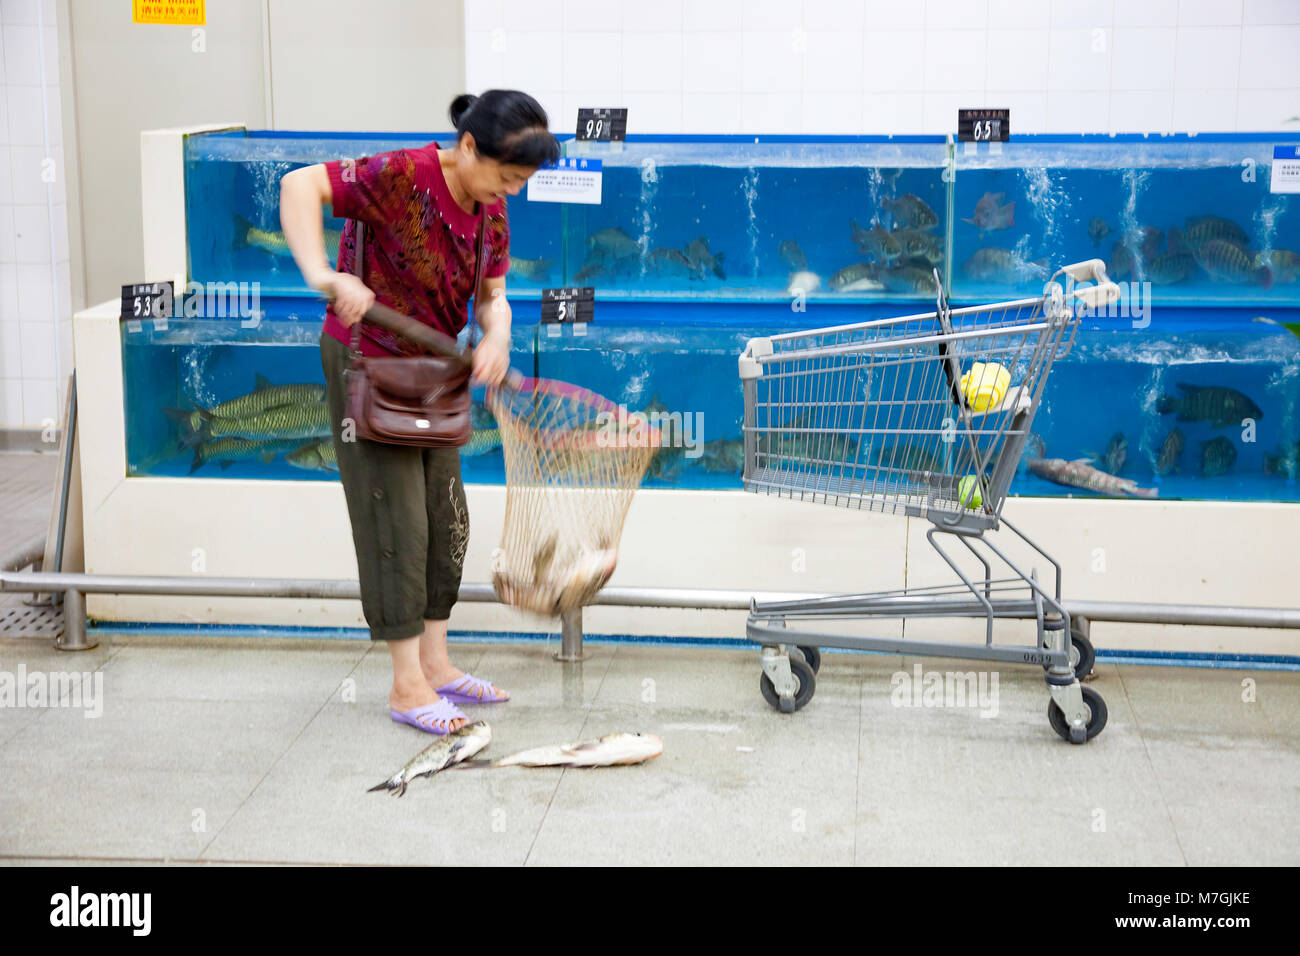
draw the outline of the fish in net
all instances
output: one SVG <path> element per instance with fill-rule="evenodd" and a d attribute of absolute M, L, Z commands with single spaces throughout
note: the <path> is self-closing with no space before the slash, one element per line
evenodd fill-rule
<path fill-rule="evenodd" d="M 486 400 L 498 423 L 506 470 L 506 505 L 502 543 L 493 555 L 493 585 L 500 601 L 542 615 L 562 615 L 590 603 L 615 570 L 623 525 L 634 494 L 663 439 L 643 414 L 630 413 L 590 390 L 544 379 L 521 379 L 507 388 L 489 389 Z"/>

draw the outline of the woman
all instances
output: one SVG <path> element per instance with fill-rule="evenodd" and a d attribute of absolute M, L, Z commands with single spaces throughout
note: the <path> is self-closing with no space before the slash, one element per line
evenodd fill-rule
<path fill-rule="evenodd" d="M 361 321 L 360 349 L 364 355 L 418 354 L 420 348 L 361 318 L 376 300 L 454 337 L 464 326 L 475 270 L 474 253 L 481 210 L 486 207 L 483 274 L 475 301 L 476 319 L 484 332 L 474 351 L 473 378 L 477 383 L 499 384 L 508 368 L 511 312 L 504 295 L 509 259 L 505 195 L 516 195 L 539 165 L 557 160 L 560 150 L 538 101 L 520 91 L 490 90 L 479 97 L 459 95 L 449 109 L 459 136 L 453 149 L 439 149 L 437 144 L 304 167 L 286 174 L 281 181 L 281 220 L 285 238 L 308 285 L 332 297 L 320 341 L 335 447 L 356 549 L 363 609 L 373 639 L 387 642 L 395 672 L 389 700 L 392 719 L 434 734 L 445 734 L 467 723 L 456 703 L 508 700 L 506 692 L 451 665 L 446 646 L 447 619 L 458 594 L 469 526 L 458 449 L 403 446 L 358 439 L 343 429 L 351 327 Z M 325 252 L 321 208 L 332 204 L 334 216 L 347 217 L 335 270 Z M 365 223 L 363 282 L 354 273 L 357 220 Z"/>

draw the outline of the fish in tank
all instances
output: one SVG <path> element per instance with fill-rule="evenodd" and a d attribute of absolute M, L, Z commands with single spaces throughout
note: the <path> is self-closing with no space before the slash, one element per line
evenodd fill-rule
<path fill-rule="evenodd" d="M 1121 313 L 1086 317 L 1071 354 L 1056 363 L 1010 493 L 1036 496 L 1130 494 L 1129 487 L 1154 490 L 1158 499 L 1294 500 L 1300 427 L 1297 422 L 1300 220 L 1291 197 L 1268 190 L 1270 145 L 1263 138 L 1201 137 L 1019 137 L 995 151 L 925 138 L 704 137 L 670 142 L 635 136 L 622 145 L 565 142 L 566 155 L 601 155 L 605 172 L 600 205 L 510 201 L 511 264 L 507 287 L 515 314 L 512 364 L 530 374 L 577 382 L 632 410 L 678 417 L 683 440 L 655 456 L 646 487 L 739 489 L 744 450 L 736 359 L 749 337 L 931 311 L 940 286 L 954 307 L 1040 296 L 1044 282 L 1062 263 L 1101 258 L 1124 293 Z M 267 321 L 260 333 L 218 321 L 141 337 L 124 329 L 130 473 L 337 481 L 310 389 L 323 387 L 317 343 L 324 304 L 309 297 L 278 228 L 278 178 L 297 165 L 427 143 L 432 137 L 253 132 L 196 135 L 186 139 L 187 224 L 192 279 L 260 282 Z M 586 332 L 537 325 L 541 287 L 595 285 L 599 307 Z M 504 482 L 500 433 L 481 403 L 461 462 L 466 481 Z M 268 402 L 289 395 L 293 388 L 306 390 L 297 402 Z M 1031 461 L 1082 463 L 1072 471 Z M 343 222 L 325 221 L 327 244 Z M 1243 156 L 1258 166 L 1246 177 Z"/>
<path fill-rule="evenodd" d="M 238 130 L 186 136 L 184 156 L 187 244 L 190 278 L 198 282 L 256 282 L 262 295 L 300 296 L 311 293 L 294 261 L 279 225 L 279 182 L 286 173 L 301 166 L 401 149 L 419 148 L 435 141 L 445 146 L 454 142 L 454 134 L 312 134 Z M 558 204 L 530 202 L 523 193 L 509 200 L 508 213 L 511 230 L 511 286 L 536 290 L 557 283 L 562 214 Z M 338 247 L 345 220 L 327 215 L 323 221 L 326 250 L 332 264 L 338 262 Z"/>
<path fill-rule="evenodd" d="M 932 268 L 945 262 L 946 183 L 942 179 L 945 153 L 941 142 L 888 144 L 873 155 L 856 145 L 841 143 L 658 143 L 630 140 L 621 152 L 603 157 L 602 201 L 599 206 L 572 205 L 564 214 L 565 283 L 592 286 L 609 299 L 632 300 L 645 296 L 676 299 L 784 300 L 792 291 L 851 302 L 867 297 L 933 298 Z M 570 151 L 591 149 L 590 144 L 572 143 Z M 880 168 L 881 159 L 897 165 Z"/>
<path fill-rule="evenodd" d="M 1187 138 L 1127 136 L 1037 137 L 957 153 L 953 192 L 957 218 L 953 238 L 952 297 L 993 300 L 1040 288 L 1044 268 L 1091 258 L 1103 259 L 1110 279 L 1139 284 L 1155 303 L 1300 304 L 1295 265 L 1300 244 L 1300 215 L 1290 195 L 1270 190 L 1271 143 L 1228 135 Z M 1017 216 L 995 223 L 991 212 L 1013 203 Z"/>
<path fill-rule="evenodd" d="M 336 480 L 338 467 L 329 420 L 319 344 L 322 306 L 314 300 L 263 299 L 269 309 L 248 324 L 202 319 L 124 322 L 121 327 L 128 475 L 258 478 L 298 480 Z M 479 387 L 472 391 L 472 435 L 461 451 L 465 480 L 503 481 L 503 461 L 500 435 Z M 532 330 L 523 330 L 511 345 L 516 353 L 531 346 Z"/>
<path fill-rule="evenodd" d="M 1070 353 L 1053 366 L 1034 425 L 1039 444 L 1028 448 L 1010 494 L 1046 495 L 1111 493 L 1106 486 L 1056 481 L 1050 472 L 1028 467 L 1033 458 L 1085 463 L 1102 473 L 1158 490 L 1160 498 L 1243 500 L 1296 500 L 1295 465 L 1300 434 L 1300 339 L 1274 324 L 1224 322 L 1217 310 L 1204 309 L 1166 320 L 1159 337 L 1104 318 L 1080 329 Z M 166 333 L 123 332 L 130 473 L 298 479 L 334 478 L 323 408 L 317 321 L 262 322 L 257 341 L 230 335 L 229 323 L 169 323 Z M 742 407 L 734 362 L 750 337 L 805 328 L 788 309 L 743 307 L 724 317 L 708 305 L 683 306 L 666 322 L 652 303 L 635 303 L 623 322 L 592 323 L 580 337 L 567 327 L 555 338 L 517 327 L 511 362 L 543 377 L 578 383 L 633 411 L 673 416 L 684 440 L 665 447 L 649 466 L 646 487 L 739 488 L 743 459 Z M 466 481 L 504 482 L 500 434 L 478 391 L 470 442 L 460 451 Z M 870 315 L 885 318 L 898 310 L 877 304 Z"/>

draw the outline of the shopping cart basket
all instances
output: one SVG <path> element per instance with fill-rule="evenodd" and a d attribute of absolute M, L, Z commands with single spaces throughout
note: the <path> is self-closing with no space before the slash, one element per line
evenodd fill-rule
<path fill-rule="evenodd" d="M 926 538 L 961 581 L 954 584 L 751 604 L 746 636 L 761 645 L 761 691 L 771 705 L 786 713 L 799 709 L 813 697 L 822 646 L 1043 665 L 1050 694 L 1048 721 L 1063 738 L 1079 744 L 1101 732 L 1108 714 L 1101 696 L 1078 682 L 1092 666 L 1092 649 L 1085 635 L 1074 633 L 1061 599 L 1061 566 L 1002 516 L 1003 506 L 1053 362 L 1070 350 L 1082 312 L 1117 300 L 1120 290 L 1106 278 L 1103 261 L 1095 259 L 1063 267 L 1047 282 L 1040 297 L 950 310 L 936 272 L 937 303 L 933 312 L 751 339 L 738 360 L 744 395 L 744 488 L 748 491 L 930 520 Z M 821 622 L 911 617 L 984 618 L 986 631 L 984 644 L 957 644 L 829 633 L 816 629 Z M 1036 570 L 1024 571 L 987 534 L 1003 525 L 1052 565 L 1054 580 L 1050 589 L 1040 584 Z M 994 645 L 993 622 L 999 618 L 1033 619 L 1037 626 L 1034 646 Z M 941 543 L 940 537 L 971 552 L 983 567 L 983 575 L 964 573 Z"/>

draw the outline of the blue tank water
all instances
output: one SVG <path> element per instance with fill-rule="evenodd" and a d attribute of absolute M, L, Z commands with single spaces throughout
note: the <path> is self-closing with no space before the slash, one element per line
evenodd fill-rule
<path fill-rule="evenodd" d="M 1036 422 L 1032 453 L 1067 460 L 1086 457 L 1166 499 L 1296 500 L 1300 342 L 1285 326 L 1300 322 L 1294 250 L 1300 249 L 1300 213 L 1291 197 L 1269 191 L 1271 146 L 1296 136 L 1038 137 L 972 151 L 932 138 L 637 138 L 618 146 L 565 142 L 566 155 L 600 156 L 606 169 L 600 206 L 510 200 L 514 365 L 526 373 L 580 383 L 631 409 L 666 408 L 702 425 L 700 453 L 657 459 L 646 482 L 651 487 L 739 488 L 741 411 L 736 357 L 750 337 L 933 309 L 935 269 L 954 306 L 1040 295 L 1046 273 L 1067 262 L 1102 257 L 1126 294 L 1116 314 L 1086 317 L 1072 352 L 1052 370 Z M 123 326 L 130 473 L 336 481 L 325 460 L 311 452 L 310 425 L 289 428 L 303 443 L 268 435 L 206 446 L 188 431 L 193 421 L 162 409 L 207 408 L 252 392 L 258 384 L 323 384 L 317 347 L 323 304 L 308 295 L 278 228 L 278 178 L 298 165 L 427 143 L 425 136 L 239 133 L 189 136 L 186 146 L 188 249 L 193 282 L 258 283 L 257 317 L 173 320 L 164 328 Z M 595 285 L 598 317 L 581 335 L 537 326 L 540 288 L 567 284 Z M 466 481 L 503 482 L 503 461 L 489 414 L 478 409 L 475 440 L 462 456 Z M 1021 471 L 1011 494 L 1092 495 Z"/>

